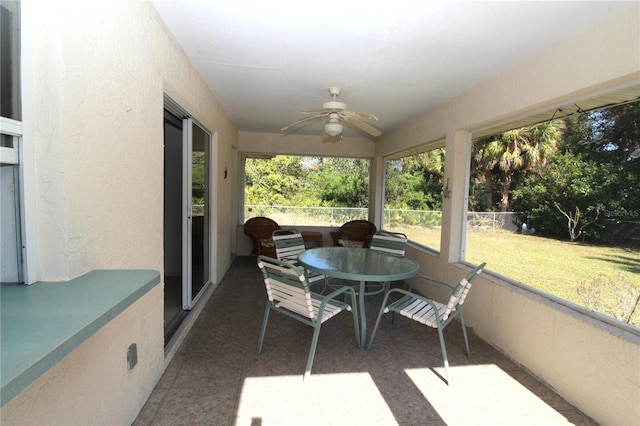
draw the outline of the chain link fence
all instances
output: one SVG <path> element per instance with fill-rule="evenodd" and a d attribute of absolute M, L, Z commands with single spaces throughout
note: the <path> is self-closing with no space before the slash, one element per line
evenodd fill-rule
<path fill-rule="evenodd" d="M 365 221 L 368 216 L 368 208 L 318 207 L 272 206 L 246 205 L 244 213 L 245 220 L 259 216 L 266 216 L 280 223 L 289 225 L 328 226 L 339 226 L 348 221 L 360 219 Z M 384 209 L 384 229 L 394 229 L 409 227 L 440 228 L 442 223 L 442 211 L 394 209 Z M 517 219 L 518 213 L 484 212 L 469 212 L 467 216 L 467 226 L 473 230 L 493 230 L 518 231 Z"/>
<path fill-rule="evenodd" d="M 339 226 L 346 222 L 353 220 L 367 220 L 368 216 L 368 209 L 362 208 L 322 207 L 273 206 L 245 205 L 244 215 L 245 221 L 251 218 L 261 216 L 269 217 L 279 223 L 294 226 L 300 225 L 315 226 Z"/>
<path fill-rule="evenodd" d="M 498 230 L 518 232 L 520 225 L 517 219 L 520 217 L 520 213 L 514 212 L 468 212 L 467 217 L 467 230 L 473 230 L 496 231 Z"/>

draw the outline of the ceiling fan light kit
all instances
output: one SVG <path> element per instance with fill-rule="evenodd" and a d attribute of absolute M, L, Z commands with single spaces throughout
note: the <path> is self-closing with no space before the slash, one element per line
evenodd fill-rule
<path fill-rule="evenodd" d="M 375 138 L 381 135 L 381 131 L 375 127 L 361 120 L 361 119 L 374 120 L 378 120 L 374 115 L 347 110 L 345 103 L 335 100 L 340 94 L 342 90 L 338 87 L 333 86 L 329 88 L 329 93 L 332 97 L 331 101 L 323 102 L 321 110 L 309 111 L 302 111 L 303 114 L 313 114 L 312 116 L 300 120 L 281 129 L 285 134 L 289 131 L 293 131 L 301 125 L 307 125 L 317 121 L 325 120 L 324 133 L 331 138 L 341 136 L 344 129 L 342 124 L 346 124 L 354 128 L 363 132 L 369 136 Z"/>
<path fill-rule="evenodd" d="M 325 124 L 324 131 L 329 135 L 333 137 L 337 136 L 341 134 L 343 130 L 343 126 L 340 123 L 336 122 L 332 122 L 330 121 Z"/>

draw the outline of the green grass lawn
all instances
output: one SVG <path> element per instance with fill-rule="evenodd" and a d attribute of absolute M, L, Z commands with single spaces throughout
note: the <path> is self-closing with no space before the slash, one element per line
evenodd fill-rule
<path fill-rule="evenodd" d="M 471 229 L 467 232 L 466 253 L 466 261 L 476 264 L 486 261 L 488 269 L 528 285 L 617 319 L 626 321 L 640 294 L 640 250 L 575 243 L 540 237 L 533 235 L 523 235 L 505 231 L 479 230 Z M 407 234 L 411 240 L 417 241 L 436 250 L 440 250 L 440 230 L 434 228 L 409 227 L 389 229 Z M 296 226 L 299 218 L 286 215 L 274 218 L 278 223 Z M 640 305 L 629 322 L 640 329 Z M 327 222 L 309 223 L 309 218 L 305 217 L 301 220 L 307 225 L 327 226 Z"/>
<path fill-rule="evenodd" d="M 503 231 L 469 230 L 467 234 L 466 253 L 466 261 L 476 264 L 486 261 L 488 269 L 580 305 L 585 306 L 612 317 L 626 321 L 628 315 L 640 294 L 640 250 L 575 243 Z M 433 247 L 439 248 L 440 230 L 415 229 L 404 230 L 411 238 Z M 640 307 L 638 307 L 630 321 L 635 327 L 640 327 Z"/>

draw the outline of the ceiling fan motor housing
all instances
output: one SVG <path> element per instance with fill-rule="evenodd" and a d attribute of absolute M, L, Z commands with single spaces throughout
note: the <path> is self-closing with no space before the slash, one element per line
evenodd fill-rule
<path fill-rule="evenodd" d="M 346 104 L 341 102 L 335 101 L 330 101 L 323 103 L 322 108 L 325 110 L 331 110 L 342 111 L 346 109 Z"/>

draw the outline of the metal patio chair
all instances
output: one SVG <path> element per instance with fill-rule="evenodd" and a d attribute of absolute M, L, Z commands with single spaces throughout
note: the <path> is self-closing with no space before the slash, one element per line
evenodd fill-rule
<path fill-rule="evenodd" d="M 305 244 L 301 233 L 296 229 L 279 229 L 272 232 L 272 239 L 275 245 L 275 250 L 277 259 L 292 263 L 297 266 L 301 266 L 298 263 L 298 255 L 306 250 Z M 315 284 L 322 281 L 326 286 L 318 293 L 322 293 L 326 287 L 327 279 L 325 276 L 314 271 L 309 270 L 305 270 L 305 273 L 310 284 Z"/>
<path fill-rule="evenodd" d="M 356 346 L 360 346 L 357 305 L 352 306 L 335 299 L 344 293 L 350 293 L 351 300 L 355 300 L 355 294 L 352 288 L 344 287 L 336 290 L 325 296 L 310 292 L 308 281 L 302 269 L 290 263 L 263 256 L 258 256 L 258 265 L 263 275 L 268 298 L 259 339 L 257 354 L 261 354 L 270 312 L 273 310 L 315 328 L 303 378 L 305 382 L 310 376 L 321 327 L 324 322 L 345 310 L 352 311 Z"/>
<path fill-rule="evenodd" d="M 406 234 L 387 231 L 381 231 L 375 233 L 372 238 L 369 248 L 391 254 L 400 256 L 404 256 L 407 243 L 408 240 Z"/>
<path fill-rule="evenodd" d="M 372 238 L 370 244 L 369 249 L 379 251 L 388 254 L 404 257 L 407 242 L 408 240 L 406 234 L 380 230 L 375 233 Z M 383 290 L 388 291 L 392 283 L 368 283 L 366 288 L 370 289 L 373 285 L 375 290 L 368 290 L 367 293 L 375 294 Z"/>
<path fill-rule="evenodd" d="M 467 274 L 456 286 L 427 276 L 419 276 L 418 280 L 422 279 L 436 284 L 448 287 L 452 292 L 447 304 L 441 303 L 408 290 L 397 288 L 391 289 L 385 296 L 368 345 L 368 350 L 372 346 L 374 338 L 383 315 L 389 312 L 397 313 L 408 318 L 438 330 L 438 334 L 443 357 L 447 384 L 450 384 L 449 373 L 449 366 L 443 333 L 444 328 L 455 318 L 459 316 L 462 327 L 467 356 L 471 355 L 463 315 L 463 304 L 475 277 L 482 272 L 487 263 L 482 263 Z M 400 299 L 387 305 L 388 298 L 395 293 L 400 293 Z"/>

